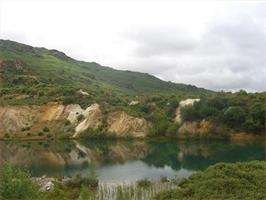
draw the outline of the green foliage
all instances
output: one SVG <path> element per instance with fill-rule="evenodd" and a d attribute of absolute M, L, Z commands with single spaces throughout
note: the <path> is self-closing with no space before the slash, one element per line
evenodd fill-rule
<path fill-rule="evenodd" d="M 224 119 L 225 123 L 231 127 L 232 127 L 237 124 L 237 125 L 241 125 L 240 126 L 245 122 L 245 118 L 246 114 L 244 110 L 244 109 L 239 106 L 232 106 L 225 110 L 224 115 Z"/>
<path fill-rule="evenodd" d="M 79 116 L 78 114 L 77 121 L 80 122 L 85 119 L 84 115 L 83 114 L 80 114 Z"/>
<path fill-rule="evenodd" d="M 166 135 L 169 136 L 176 136 L 178 133 L 178 129 L 180 128 L 180 124 L 178 123 L 170 123 L 170 124 L 167 129 L 166 131 Z"/>
<path fill-rule="evenodd" d="M 31 181 L 30 176 L 30 174 L 26 171 L 21 170 L 7 164 L 6 164 L 1 168 L 0 175 L 0 199 L 2 198 L 1 197 L 5 199 L 17 199 L 34 200 L 39 198 L 39 187 Z"/>
<path fill-rule="evenodd" d="M 215 199 L 229 199 L 233 200 L 242 199 L 251 199 L 262 200 L 266 198 L 266 188 L 264 187 L 266 184 L 266 161 L 251 161 L 253 162 L 229 164 L 220 163 L 210 167 L 203 172 L 198 172 L 194 174 L 180 183 L 178 188 L 174 190 L 166 191 L 159 194 L 155 199 L 160 200 L 172 200 L 179 199 L 177 200 L 188 199 L 204 199 L 208 200 Z"/>
<path fill-rule="evenodd" d="M 0 40 L 0 59 L 4 61 L 1 65 L 1 74 L 3 74 L 3 80 L 0 85 L 0 99 L 6 104 L 14 104 L 18 105 L 27 104 L 42 104 L 51 101 L 61 101 L 65 104 L 79 103 L 82 107 L 94 102 L 106 102 L 114 106 L 122 105 L 125 103 L 123 99 L 127 96 L 131 98 L 145 94 L 154 94 L 158 93 L 165 94 L 175 93 L 179 94 L 184 93 L 194 93 L 198 94 L 205 93 L 211 93 L 210 91 L 189 85 L 166 82 L 148 74 L 129 71 L 123 71 L 105 67 L 93 62 L 84 62 L 75 60 L 70 58 L 63 53 L 55 50 L 48 50 L 44 48 L 34 48 L 30 46 L 6 40 Z M 79 89 L 88 92 L 88 96 L 81 95 L 77 92 Z M 144 106 L 140 109 L 144 112 L 147 112 L 147 107 Z M 29 95 L 22 98 L 15 98 L 13 97 L 22 95 Z"/>
<path fill-rule="evenodd" d="M 92 171 L 89 175 L 85 176 L 80 176 L 82 175 L 78 174 L 73 178 L 69 181 L 67 182 L 67 186 L 70 187 L 76 187 L 80 188 L 81 186 L 88 187 L 94 189 L 98 187 L 98 180 L 96 174 Z"/>
<path fill-rule="evenodd" d="M 204 97 L 200 102 L 197 102 L 192 106 L 183 107 L 181 110 L 181 116 L 184 121 L 200 121 L 206 119 L 220 125 L 224 125 L 228 127 L 237 131 L 245 131 L 253 133 L 262 133 L 265 129 L 264 122 L 265 124 L 265 118 L 266 106 L 264 102 L 266 101 L 266 97 L 265 93 L 257 94 L 249 94 L 243 91 L 235 94 L 230 93 L 226 94 L 218 93 L 214 95 L 208 97 Z"/>
<path fill-rule="evenodd" d="M 146 179 L 142 179 L 142 180 L 137 181 L 137 186 L 141 188 L 147 188 L 151 186 L 152 184 L 150 180 Z"/>
<path fill-rule="evenodd" d="M 43 129 L 44 132 L 49 132 L 50 131 L 48 127 L 46 125 Z"/>
<path fill-rule="evenodd" d="M 93 198 L 93 193 L 86 187 L 82 185 L 82 187 L 81 187 L 79 195 L 78 200 L 92 200 Z"/>
<path fill-rule="evenodd" d="M 73 190 L 67 189 L 68 188 L 63 188 L 60 184 L 56 183 L 52 192 L 46 192 L 43 194 L 42 195 L 42 200 L 67 200 L 71 199 L 71 193 L 70 195 L 71 191 L 73 194 Z M 76 191 L 75 192 L 76 194 Z"/>

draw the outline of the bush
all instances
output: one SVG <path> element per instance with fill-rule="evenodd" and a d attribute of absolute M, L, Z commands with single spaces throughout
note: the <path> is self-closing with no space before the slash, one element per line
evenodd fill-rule
<path fill-rule="evenodd" d="M 240 199 L 244 200 L 253 199 L 259 200 L 266 199 L 266 191 L 265 187 L 266 183 L 266 161 L 253 161 L 251 162 L 230 164 L 222 163 L 217 164 L 208 168 L 203 172 L 198 172 L 194 174 L 180 183 L 178 189 L 163 192 L 157 195 L 155 199 L 160 200 L 164 200 L 169 199 L 174 200 L 191 199 L 189 200 L 204 199 L 212 200 L 215 199 Z"/>
<path fill-rule="evenodd" d="M 49 132 L 50 131 L 48 127 L 46 125 L 43 129 L 44 132 Z"/>
<path fill-rule="evenodd" d="M 32 128 L 30 127 L 25 127 L 21 128 L 21 130 L 22 132 L 27 131 L 28 131 Z"/>
<path fill-rule="evenodd" d="M 78 199 L 79 200 L 89 200 L 93 199 L 93 193 L 86 187 L 82 185 Z"/>
<path fill-rule="evenodd" d="M 39 136 L 43 136 L 45 134 L 43 132 L 39 132 L 38 135 Z"/>
<path fill-rule="evenodd" d="M 85 119 L 84 115 L 83 114 L 80 114 L 79 116 L 78 114 L 77 121 L 80 122 Z"/>
<path fill-rule="evenodd" d="M 179 128 L 180 128 L 180 124 L 178 123 L 171 123 L 168 127 L 166 132 L 167 136 L 176 136 Z"/>
<path fill-rule="evenodd" d="M 14 167 L 10 165 L 6 164 L 1 168 L 0 175 L 0 199 L 2 198 L 1 197 L 5 199 L 21 199 L 34 200 L 38 198 L 39 196 L 39 186 L 31 181 L 30 176 L 30 174 L 26 171 L 21 170 Z"/>
<path fill-rule="evenodd" d="M 234 127 L 236 125 L 240 126 L 245 122 L 245 118 L 246 114 L 244 110 L 242 110 L 244 109 L 238 106 L 231 106 L 233 107 L 229 107 L 226 111 L 225 109 L 224 116 L 224 120 L 226 124 L 230 127 Z"/>
<path fill-rule="evenodd" d="M 79 174 L 78 174 L 73 178 L 69 181 L 68 180 L 67 186 L 72 187 L 76 187 L 81 188 L 79 187 L 84 186 L 94 189 L 98 187 L 98 181 L 97 176 L 93 173 L 92 173 L 87 176 L 83 177 Z"/>
<path fill-rule="evenodd" d="M 147 179 L 145 179 L 137 181 L 137 186 L 142 188 L 146 188 L 150 187 L 152 183 L 151 182 L 151 181 Z"/>

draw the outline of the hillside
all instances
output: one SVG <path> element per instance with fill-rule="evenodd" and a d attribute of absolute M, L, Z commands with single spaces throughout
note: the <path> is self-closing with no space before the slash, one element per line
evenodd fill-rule
<path fill-rule="evenodd" d="M 91 62 L 78 61 L 69 57 L 63 53 L 56 50 L 50 50 L 43 48 L 37 48 L 7 40 L 0 40 L 0 138 L 35 138 L 66 137 L 78 137 L 82 134 L 90 136 L 127 137 L 166 136 L 184 138 L 229 138 L 233 136 L 249 138 L 251 132 L 253 137 L 262 136 L 265 130 L 266 93 L 248 93 L 244 90 L 235 93 L 227 92 L 215 92 L 189 85 L 166 82 L 146 73 L 117 70 Z M 183 107 L 181 105 L 191 105 Z"/>
<path fill-rule="evenodd" d="M 86 100 L 95 101 L 100 101 L 104 100 L 108 97 L 116 99 L 122 96 L 134 97 L 135 95 L 160 94 L 176 94 L 185 95 L 190 94 L 197 95 L 210 93 L 210 91 L 190 85 L 179 84 L 163 81 L 149 74 L 129 71 L 116 70 L 112 68 L 103 66 L 94 62 L 88 62 L 78 61 L 69 57 L 62 52 L 55 50 L 50 50 L 43 48 L 37 48 L 7 40 L 0 40 L 0 91 L 2 103 L 17 104 L 42 104 L 50 101 L 59 100 L 67 101 L 65 103 L 72 103 L 78 98 L 71 99 L 80 88 L 89 94 Z"/>

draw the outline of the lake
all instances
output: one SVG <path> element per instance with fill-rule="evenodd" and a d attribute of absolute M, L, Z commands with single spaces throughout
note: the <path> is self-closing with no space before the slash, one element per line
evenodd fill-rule
<path fill-rule="evenodd" d="M 79 174 L 85 176 L 91 173 L 96 173 L 100 182 L 113 183 L 130 183 L 140 179 L 148 178 L 156 180 L 162 177 L 179 178 L 187 177 L 195 171 L 203 170 L 214 163 L 223 162 L 231 163 L 240 161 L 261 160 L 265 160 L 265 143 L 261 142 L 239 143 L 233 143 L 221 141 L 212 141 L 206 142 L 192 141 L 164 140 L 160 141 L 156 140 L 119 140 L 90 139 L 86 140 L 74 141 L 69 140 L 61 141 L 34 141 L 12 142 L 0 141 L 0 166 L 6 161 L 14 165 L 28 169 L 34 176 L 72 176 Z"/>

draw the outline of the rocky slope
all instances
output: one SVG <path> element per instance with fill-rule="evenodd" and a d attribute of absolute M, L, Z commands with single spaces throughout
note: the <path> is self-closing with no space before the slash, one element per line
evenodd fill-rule
<path fill-rule="evenodd" d="M 100 127 L 106 125 L 107 134 L 114 135 L 118 137 L 128 136 L 133 137 L 144 137 L 148 134 L 148 130 L 150 125 L 145 119 L 133 117 L 122 111 L 119 111 L 108 113 L 105 117 L 102 113 L 100 106 L 97 104 L 93 104 L 84 110 L 78 104 L 62 105 L 62 104 L 53 102 L 42 106 L 10 106 L 0 107 L 0 138 L 11 137 L 26 137 L 41 138 L 49 136 L 51 137 L 51 134 L 62 134 L 66 137 L 72 137 L 77 138 L 87 131 L 89 136 L 91 130 L 95 130 Z M 107 116 L 107 122 L 105 125 L 104 120 Z"/>

